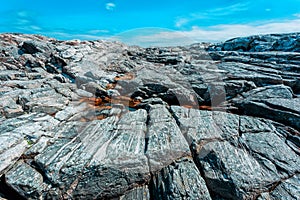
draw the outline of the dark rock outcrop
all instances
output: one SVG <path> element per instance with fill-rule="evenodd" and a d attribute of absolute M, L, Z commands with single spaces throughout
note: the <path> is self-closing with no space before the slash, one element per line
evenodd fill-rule
<path fill-rule="evenodd" d="M 238 38 L 231 39 L 221 44 L 212 47 L 210 47 L 218 50 L 229 51 L 242 51 L 259 52 L 272 51 L 295 52 L 300 52 L 300 34 L 298 33 L 293 33 L 291 34 L 279 34 L 261 35 L 257 35 L 248 37 Z"/>
<path fill-rule="evenodd" d="M 300 150 L 300 33 L 253 36 L 233 39 L 220 44 L 210 45 L 195 44 L 183 47 L 145 48 L 130 46 L 117 42 L 95 41 L 60 41 L 42 36 L 17 34 L 0 34 L 0 199 L 137 199 L 142 200 L 165 199 L 242 199 L 299 199 Z"/>

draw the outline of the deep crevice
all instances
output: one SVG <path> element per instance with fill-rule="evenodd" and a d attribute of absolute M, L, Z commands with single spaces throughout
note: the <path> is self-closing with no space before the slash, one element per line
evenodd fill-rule
<path fill-rule="evenodd" d="M 148 187 L 149 191 L 150 200 L 156 200 L 155 196 L 157 196 L 153 193 L 157 191 L 154 189 L 154 176 L 156 176 L 152 173 L 150 173 L 151 177 Z"/>
<path fill-rule="evenodd" d="M 26 200 L 26 198 L 25 198 L 19 194 L 19 193 L 9 186 L 6 182 L 5 175 L 2 175 L 0 178 L 0 192 L 3 196 L 5 198 L 9 200 Z"/>
<path fill-rule="evenodd" d="M 279 110 L 283 112 L 288 112 L 299 115 L 299 113 L 292 109 L 290 109 L 286 107 L 278 105 L 275 105 L 270 103 L 266 101 L 264 103 L 269 107 L 272 109 Z"/>
<path fill-rule="evenodd" d="M 297 175 L 297 173 L 295 173 L 291 175 L 286 176 L 288 177 L 283 178 L 276 182 L 272 183 L 268 190 L 269 194 L 270 193 L 276 189 L 278 185 L 279 185 L 285 181 Z"/>
<path fill-rule="evenodd" d="M 31 167 L 33 168 L 42 175 L 43 179 L 44 182 L 49 185 L 56 186 L 57 186 L 56 184 L 52 183 L 50 179 L 46 176 L 46 174 L 39 166 L 35 160 L 33 160 L 30 164 Z"/>
<path fill-rule="evenodd" d="M 147 154 L 149 142 L 149 132 L 150 120 L 149 109 L 147 109 L 146 112 L 147 112 L 146 129 L 145 138 L 145 142 L 144 155 L 145 155 L 147 159 L 147 162 L 149 169 L 150 174 L 151 178 L 150 176 L 150 181 L 148 186 L 149 192 L 150 200 L 155 200 L 154 196 L 156 196 L 152 193 L 154 192 L 153 183 L 153 178 L 154 176 L 152 172 L 151 173 L 151 169 L 150 158 L 148 154 Z"/>
<path fill-rule="evenodd" d="M 239 137 L 242 137 L 242 133 L 243 135 L 241 128 L 241 118 L 242 117 L 238 116 L 239 119 L 238 124 L 238 133 Z"/>
<path fill-rule="evenodd" d="M 205 178 L 204 172 L 200 166 L 201 166 L 199 162 L 197 160 L 197 154 L 196 150 L 197 148 L 197 144 L 194 143 L 196 142 L 192 142 L 189 146 L 192 157 L 192 159 L 196 166 L 199 172 L 201 177 L 202 177 L 205 182 L 205 184 L 208 190 L 210 196 L 213 197 L 215 195 L 213 191 L 208 187 L 207 180 Z M 175 121 L 179 128 L 181 127 L 181 125 L 178 118 L 177 118 L 175 113 L 173 112 L 171 108 L 168 108 L 169 111 L 175 120 Z M 183 135 L 186 141 L 187 143 L 188 141 L 185 134 L 183 134 L 181 128 L 180 130 L 181 134 Z"/>

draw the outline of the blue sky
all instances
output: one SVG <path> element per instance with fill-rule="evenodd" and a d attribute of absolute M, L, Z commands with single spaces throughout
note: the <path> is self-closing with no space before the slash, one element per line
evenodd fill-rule
<path fill-rule="evenodd" d="M 170 0 L 154 0 L 150 1 L 134 0 L 86 0 L 82 1 L 60 0 L 45 1 L 41 0 L 10 0 L 1 3 L 0 12 L 1 16 L 0 21 L 0 32 L 11 32 L 32 33 L 41 34 L 59 39 L 89 39 L 89 40 L 110 38 L 116 40 L 120 40 L 130 44 L 137 44 L 145 46 L 150 45 L 166 45 L 178 43 L 182 44 L 195 42 L 206 41 L 216 42 L 239 36 L 244 36 L 254 34 L 296 32 L 300 32 L 300 0 L 245 0 L 241 1 L 235 0 L 211 0 L 207 1 L 195 0 L 184 1 Z"/>

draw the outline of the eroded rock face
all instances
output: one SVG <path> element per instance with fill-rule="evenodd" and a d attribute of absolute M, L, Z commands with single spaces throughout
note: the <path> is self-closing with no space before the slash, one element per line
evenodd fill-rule
<path fill-rule="evenodd" d="M 167 199 L 297 199 L 299 195 L 300 150 L 300 72 L 299 33 L 291 34 L 255 36 L 230 40 L 224 43 L 210 46 L 198 44 L 183 47 L 149 48 L 132 47 L 116 42 L 94 41 L 61 41 L 36 35 L 0 34 L 0 199 L 138 199 L 142 200 Z"/>
<path fill-rule="evenodd" d="M 236 38 L 229 40 L 219 45 L 214 46 L 211 48 L 221 49 L 225 51 L 245 51 L 256 52 L 273 51 L 296 52 L 300 52 L 300 46 L 299 33 L 293 33 L 291 34 L 281 34 L 259 35 L 249 37 L 237 38 Z"/>

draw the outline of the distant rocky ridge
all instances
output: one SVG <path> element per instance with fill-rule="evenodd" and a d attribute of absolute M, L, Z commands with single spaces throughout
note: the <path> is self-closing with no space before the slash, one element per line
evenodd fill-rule
<path fill-rule="evenodd" d="M 300 33 L 253 36 L 233 39 L 219 44 L 205 45 L 201 44 L 179 47 L 144 48 L 106 41 L 61 41 L 37 35 L 0 34 L 0 199 L 118 199 L 122 200 L 189 199 L 226 200 L 255 199 L 259 200 L 276 199 L 299 199 L 300 191 Z"/>

